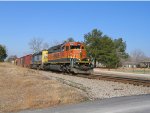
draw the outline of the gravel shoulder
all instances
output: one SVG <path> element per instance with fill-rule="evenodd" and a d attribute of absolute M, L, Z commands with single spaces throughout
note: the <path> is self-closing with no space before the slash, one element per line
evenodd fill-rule
<path fill-rule="evenodd" d="M 41 73 L 42 75 L 50 78 L 53 79 L 57 80 L 63 83 L 82 90 L 84 91 L 90 100 L 101 99 L 114 97 L 125 96 L 137 95 L 144 94 L 150 94 L 150 87 L 139 86 L 135 86 L 131 84 L 126 84 L 117 82 L 101 80 L 90 79 L 79 77 L 67 75 L 55 73 L 54 72 L 50 72 L 40 71 L 40 75 Z"/>

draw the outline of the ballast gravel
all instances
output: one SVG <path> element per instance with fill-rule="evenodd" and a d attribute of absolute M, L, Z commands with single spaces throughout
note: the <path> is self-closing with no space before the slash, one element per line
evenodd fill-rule
<path fill-rule="evenodd" d="M 136 85 L 122 83 L 110 81 L 101 80 L 91 79 L 79 77 L 68 75 L 66 75 L 58 73 L 51 72 L 39 71 L 39 73 L 46 77 L 50 79 L 54 79 L 59 81 L 64 84 L 66 84 L 79 89 L 83 93 L 91 100 L 93 100 L 107 98 L 123 96 L 139 95 L 142 94 L 150 94 L 150 87 L 138 86 L 134 86 Z"/>

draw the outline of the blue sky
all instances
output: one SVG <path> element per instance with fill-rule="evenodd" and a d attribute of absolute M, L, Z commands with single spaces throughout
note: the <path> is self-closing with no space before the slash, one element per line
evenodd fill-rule
<path fill-rule="evenodd" d="M 64 40 L 69 37 L 73 37 L 76 41 L 83 41 L 84 34 L 89 33 L 92 29 L 96 28 L 100 30 L 105 34 L 113 38 L 113 39 L 117 38 L 122 37 L 125 42 L 126 40 L 127 46 L 127 52 L 129 53 L 135 49 L 139 49 L 143 51 L 146 55 L 150 56 L 150 13 L 150 2 L 0 2 L 0 43 L 6 46 L 8 50 L 9 55 L 15 54 L 21 56 L 30 52 L 29 46 L 28 44 L 30 40 L 34 37 L 42 38 L 46 42 L 50 44 L 56 41 L 60 41 Z"/>

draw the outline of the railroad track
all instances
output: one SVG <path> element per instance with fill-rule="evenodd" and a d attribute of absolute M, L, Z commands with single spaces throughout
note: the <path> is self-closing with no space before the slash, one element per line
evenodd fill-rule
<path fill-rule="evenodd" d="M 124 77 L 116 77 L 111 75 L 115 75 L 113 74 L 103 74 L 105 73 L 93 74 L 89 75 L 77 74 L 73 75 L 75 74 L 64 73 L 66 75 L 74 76 L 79 77 L 90 79 L 94 79 L 101 80 L 110 81 L 122 83 L 135 85 L 136 86 L 140 86 L 140 85 L 148 87 L 150 87 L 150 80 L 143 80 L 139 79 L 127 78 L 126 76 L 126 79 L 124 75 Z M 59 72 L 54 72 L 58 74 L 63 74 Z"/>
<path fill-rule="evenodd" d="M 81 77 L 91 79 L 105 80 L 108 81 L 119 82 L 127 84 L 132 84 L 137 86 L 142 85 L 143 86 L 150 87 L 150 81 L 148 80 L 144 80 L 129 78 L 122 77 L 118 77 L 110 76 L 113 74 L 109 75 L 111 74 L 95 74 L 91 75 L 76 75 L 77 77 Z"/>

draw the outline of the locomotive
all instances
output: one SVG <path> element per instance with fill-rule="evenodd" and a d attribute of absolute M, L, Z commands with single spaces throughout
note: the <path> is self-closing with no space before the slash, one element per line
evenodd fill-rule
<path fill-rule="evenodd" d="M 87 57 L 85 47 L 84 49 L 84 44 L 79 42 L 68 42 L 66 43 L 57 45 L 50 48 L 48 50 L 44 50 L 37 53 L 31 54 L 33 55 L 28 55 L 20 58 L 16 60 L 16 64 L 25 67 L 29 67 L 35 69 L 51 70 L 56 71 L 71 73 L 75 73 L 76 74 L 80 73 L 85 74 L 91 74 L 93 70 L 93 66 L 91 62 Z"/>

